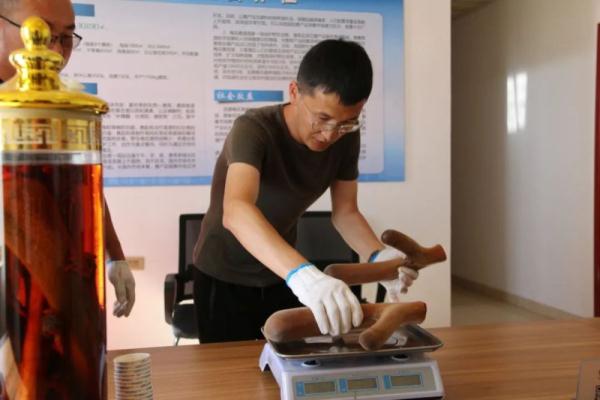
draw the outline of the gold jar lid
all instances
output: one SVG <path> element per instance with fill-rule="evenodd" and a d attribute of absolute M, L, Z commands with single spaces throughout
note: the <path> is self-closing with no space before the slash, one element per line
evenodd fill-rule
<path fill-rule="evenodd" d="M 108 104 L 104 101 L 97 97 L 77 90 L 70 90 L 60 79 L 59 73 L 62 68 L 64 61 L 62 55 L 47 48 L 51 38 L 51 30 L 45 21 L 38 17 L 33 16 L 28 18 L 21 27 L 21 35 L 25 48 L 11 52 L 10 61 L 17 71 L 15 77 L 0 86 L 0 108 L 56 109 L 86 112 L 97 114 L 105 114 L 108 110 Z"/>

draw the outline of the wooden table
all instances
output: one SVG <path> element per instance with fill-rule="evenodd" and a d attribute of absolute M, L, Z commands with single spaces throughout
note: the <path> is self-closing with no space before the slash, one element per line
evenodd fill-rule
<path fill-rule="evenodd" d="M 444 347 L 430 354 L 439 362 L 447 400 L 497 400 L 504 399 L 567 400 L 575 398 L 580 362 L 585 359 L 600 358 L 600 318 L 562 321 L 552 321 L 428 329 L 444 342 Z M 240 342 L 173 347 L 148 348 L 139 350 L 151 353 L 154 393 L 157 400 L 202 399 L 218 400 L 223 399 L 279 399 L 279 388 L 270 372 L 263 373 L 259 370 L 258 359 L 264 342 L 260 341 Z M 112 374 L 112 357 L 134 350 L 108 352 L 109 399 L 113 399 Z"/>

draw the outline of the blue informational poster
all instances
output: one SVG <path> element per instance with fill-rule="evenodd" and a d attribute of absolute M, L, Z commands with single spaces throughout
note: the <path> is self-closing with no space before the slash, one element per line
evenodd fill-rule
<path fill-rule="evenodd" d="M 287 101 L 289 82 L 295 78 L 299 62 L 308 49 L 319 41 L 330 38 L 342 38 L 362 43 L 371 58 L 374 70 L 373 90 L 361 116 L 364 124 L 361 135 L 360 181 L 404 181 L 404 55 L 403 0 L 92 0 L 75 4 L 77 31 L 84 38 L 64 72 L 65 77 L 82 83 L 86 91 L 96 94 L 108 102 L 111 110 L 103 121 L 103 159 L 106 186 L 177 185 L 209 184 L 216 159 L 235 118 L 250 108 Z"/>

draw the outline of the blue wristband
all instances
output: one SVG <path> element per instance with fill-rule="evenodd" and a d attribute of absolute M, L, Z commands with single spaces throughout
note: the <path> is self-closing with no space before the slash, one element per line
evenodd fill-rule
<path fill-rule="evenodd" d="M 290 282 L 289 281 L 293 276 L 296 273 L 300 270 L 304 268 L 312 266 L 313 264 L 306 262 L 308 263 L 303 263 L 289 272 L 285 278 L 286 284 Z"/>
<path fill-rule="evenodd" d="M 381 250 L 376 250 L 372 252 L 368 259 L 368 261 L 369 263 L 374 262 L 375 258 L 377 257 Z"/>

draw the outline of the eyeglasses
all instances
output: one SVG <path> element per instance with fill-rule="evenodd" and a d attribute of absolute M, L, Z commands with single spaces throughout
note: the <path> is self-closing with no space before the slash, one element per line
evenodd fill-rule
<path fill-rule="evenodd" d="M 82 36 L 81 36 L 76 33 L 68 34 L 52 35 L 50 40 L 49 47 L 54 46 L 59 41 L 64 50 L 65 49 L 73 49 L 78 47 L 82 40 Z M 16 27 L 20 29 L 21 25 L 15 22 L 4 16 L 0 15 L 0 19 L 1 19 Z"/>
<path fill-rule="evenodd" d="M 307 106 L 302 96 L 301 102 L 309 113 L 311 114 L 313 120 L 312 123 L 312 127 L 313 131 L 329 132 L 338 134 L 339 136 L 349 133 L 357 131 L 364 125 L 359 119 L 338 123 L 329 119 L 325 120 L 321 118 Z"/>

